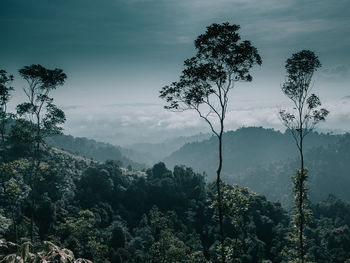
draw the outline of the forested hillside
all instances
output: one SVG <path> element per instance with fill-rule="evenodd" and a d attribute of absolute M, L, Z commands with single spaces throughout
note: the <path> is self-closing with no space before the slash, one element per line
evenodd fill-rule
<path fill-rule="evenodd" d="M 224 133 L 224 146 L 223 175 L 226 181 L 232 183 L 238 183 L 242 185 L 251 187 L 254 191 L 267 196 L 269 200 L 280 201 L 286 206 L 291 206 L 291 178 L 297 166 L 298 158 L 294 142 L 288 131 L 284 133 L 270 129 L 255 127 L 248 127 Z M 336 135 L 313 133 L 309 135 L 305 146 L 306 150 L 306 165 L 310 168 L 311 198 L 315 201 L 321 201 L 330 194 L 336 194 L 350 201 L 350 197 L 345 190 L 341 190 L 342 186 L 339 181 L 347 182 L 350 168 L 349 148 L 344 147 L 349 142 L 349 135 Z M 206 172 L 209 181 L 213 179 L 216 171 L 217 149 L 217 139 L 213 137 L 205 141 L 187 144 L 163 160 L 170 168 L 175 164 L 183 164 L 191 167 L 198 172 Z"/>
<path fill-rule="evenodd" d="M 127 167 L 129 165 L 138 169 L 142 169 L 146 166 L 129 159 L 121 153 L 122 149 L 121 148 L 107 143 L 97 142 L 95 140 L 84 138 L 76 138 L 70 135 L 56 135 L 45 139 L 48 144 L 58 148 L 64 149 L 64 150 L 74 154 L 93 159 L 97 161 L 103 162 L 107 160 L 117 160 L 121 162 L 123 166 Z"/>
<path fill-rule="evenodd" d="M 306 160 L 306 164 L 310 172 L 310 176 L 309 180 L 311 200 L 318 202 L 323 201 L 330 193 L 338 197 L 350 201 L 350 194 L 347 187 L 350 185 L 350 133 L 342 136 L 334 144 L 324 145 L 312 148 L 307 151 L 305 156 Z M 279 200 L 287 206 L 291 204 L 291 176 L 292 176 L 298 161 L 296 157 L 290 160 L 253 167 L 236 177 L 228 178 L 230 182 L 236 182 L 250 187 L 256 191 L 265 195 L 270 200 Z"/>
<path fill-rule="evenodd" d="M 109 161 L 102 164 L 55 149 L 46 148 L 41 170 L 41 178 L 36 183 L 34 219 L 34 243 L 38 250 L 42 241 L 49 240 L 55 244 L 72 250 L 76 258 L 83 257 L 98 262 L 181 262 L 215 262 L 217 243 L 217 219 L 215 215 L 215 188 L 206 182 L 204 176 L 195 172 L 190 168 L 176 166 L 172 171 L 167 169 L 163 163 L 156 164 L 145 173 L 136 172 L 127 172 L 119 167 L 117 162 Z M 227 251 L 230 257 L 239 259 L 243 262 L 260 262 L 264 259 L 273 262 L 280 262 L 287 257 L 289 216 L 279 203 L 273 203 L 245 188 L 226 185 L 227 199 L 235 205 L 243 205 L 247 208 L 240 210 L 228 210 L 225 219 L 225 228 L 227 232 L 227 246 L 236 248 L 231 252 Z M 30 168 L 27 159 L 1 164 L 1 188 L 0 235 L 7 240 L 0 247 L 0 257 L 16 250 L 9 242 L 22 242 L 30 236 L 30 186 L 26 173 Z M 308 247 L 308 256 L 317 262 L 341 262 L 350 257 L 350 248 L 340 241 L 348 238 L 350 204 L 332 197 L 326 201 L 312 207 L 315 214 L 314 224 L 309 229 L 310 243 Z M 19 189 L 10 194 L 10 186 Z"/>
<path fill-rule="evenodd" d="M 238 183 L 244 186 L 248 186 L 256 192 L 265 195 L 269 200 L 281 202 L 286 208 L 291 206 L 291 178 L 298 161 L 293 140 L 288 131 L 284 133 L 270 129 L 254 127 L 247 127 L 225 133 L 224 161 L 223 174 L 226 181 L 232 183 Z M 142 169 L 146 167 L 124 156 L 136 157 L 139 161 L 142 157 L 154 160 L 149 153 L 141 153 L 146 150 L 160 154 L 162 150 L 167 153 L 172 147 L 185 141 L 199 140 L 187 144 L 163 160 L 170 167 L 180 164 L 192 167 L 197 172 L 206 172 L 206 180 L 211 181 L 215 172 L 216 138 L 212 137 L 207 140 L 202 140 L 208 135 L 177 138 L 172 141 L 159 144 L 140 144 L 140 150 L 134 145 L 134 149 L 128 149 L 94 141 L 86 138 L 76 138 L 64 135 L 47 138 L 49 144 L 67 151 L 99 161 L 114 160 L 120 161 L 124 167 L 130 166 L 137 169 Z M 318 202 L 324 200 L 330 193 L 346 200 L 350 200 L 350 196 L 347 190 L 348 176 L 350 170 L 349 145 L 349 135 L 336 135 L 313 133 L 309 137 L 306 146 L 306 164 L 311 170 L 310 174 L 311 200 Z"/>
<path fill-rule="evenodd" d="M 282 161 L 295 158 L 297 153 L 293 139 L 287 130 L 285 133 L 271 129 L 267 129 L 260 127 L 239 128 L 235 131 L 229 131 L 224 134 L 223 141 L 224 160 L 223 161 L 223 174 L 225 178 L 236 176 L 247 171 L 248 169 L 257 165 L 265 165 L 270 163 Z M 211 179 L 215 175 L 217 163 L 217 138 L 213 136 L 208 140 L 197 142 L 189 143 L 163 160 L 169 167 L 179 164 L 187 165 L 193 167 L 196 171 L 201 172 L 205 171 Z M 325 147 L 338 141 L 341 136 L 335 135 L 313 133 L 307 136 L 309 136 L 305 146 L 306 150 L 316 147 L 323 146 Z"/>
<path fill-rule="evenodd" d="M 140 169 L 145 168 L 145 165 L 151 166 L 180 148 L 185 144 L 191 142 L 199 142 L 211 137 L 210 134 L 201 134 L 186 137 L 184 136 L 168 139 L 161 143 L 138 143 L 123 147 L 113 145 L 108 143 L 98 142 L 92 139 L 80 137 L 74 137 L 70 135 L 58 135 L 46 138 L 46 142 L 50 145 L 78 155 L 90 158 L 103 162 L 107 160 L 117 160 L 122 162 L 123 166 L 127 167 L 130 165 L 135 168 Z"/>

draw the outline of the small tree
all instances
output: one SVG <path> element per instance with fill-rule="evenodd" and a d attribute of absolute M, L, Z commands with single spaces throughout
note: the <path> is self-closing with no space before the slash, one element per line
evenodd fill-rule
<path fill-rule="evenodd" d="M 206 33 L 199 36 L 194 43 L 197 50 L 197 55 L 184 61 L 185 68 L 180 76 L 180 80 L 162 88 L 160 92 L 160 97 L 170 104 L 165 109 L 178 111 L 195 110 L 202 119 L 206 121 L 214 135 L 218 138 L 219 162 L 217 172 L 216 183 L 218 195 L 218 207 L 221 244 L 224 241 L 222 199 L 222 193 L 220 188 L 223 153 L 222 152 L 222 143 L 224 128 L 224 124 L 229 98 L 229 91 L 235 87 L 235 84 L 241 81 L 251 81 L 252 77 L 249 72 L 250 68 L 255 64 L 262 64 L 261 59 L 256 48 L 251 45 L 250 41 L 240 41 L 241 37 L 238 33 L 240 26 L 227 23 L 221 24 L 213 24 L 207 28 Z"/>
<path fill-rule="evenodd" d="M 7 111 L 7 106 L 8 102 L 10 99 L 10 94 L 13 90 L 13 87 L 9 86 L 12 81 L 13 81 L 13 77 L 12 75 L 8 75 L 6 71 L 0 69 L 0 125 L 1 143 L 1 147 L 2 157 L 3 161 L 6 161 L 6 143 L 5 139 L 6 127 L 7 121 L 8 123 L 9 114 Z"/>
<path fill-rule="evenodd" d="M 41 146 L 44 142 L 44 138 L 51 135 L 60 134 L 62 130 L 61 124 L 65 123 L 65 115 L 63 111 L 53 104 L 53 99 L 49 96 L 51 91 L 64 84 L 64 82 L 67 76 L 61 69 L 55 69 L 51 70 L 39 65 L 33 65 L 29 66 L 26 66 L 19 70 L 20 75 L 26 80 L 27 86 L 23 89 L 27 97 L 27 102 L 22 103 L 17 106 L 17 114 L 23 119 L 19 119 L 13 129 L 13 133 L 16 137 L 29 143 L 30 155 L 32 159 L 31 171 L 29 174 L 29 182 L 31 189 L 32 215 L 31 216 L 31 240 L 33 240 L 33 219 L 35 195 L 35 184 L 40 169 L 41 157 Z"/>
<path fill-rule="evenodd" d="M 294 217 L 298 241 L 298 252 L 301 262 L 303 263 L 305 259 L 305 244 L 304 227 L 308 224 L 310 212 L 308 209 L 308 190 L 305 184 L 307 177 L 308 170 L 304 166 L 304 158 L 303 145 L 305 136 L 309 134 L 316 126 L 320 121 L 324 121 L 329 111 L 321 107 L 321 101 L 315 94 L 311 93 L 312 85 L 311 81 L 314 73 L 321 65 L 316 55 L 312 51 L 304 50 L 292 55 L 286 62 L 287 79 L 282 88 L 282 92 L 293 102 L 294 106 L 293 111 L 280 110 L 279 114 L 281 121 L 284 125 L 291 133 L 294 139 L 298 149 L 300 157 L 300 167 L 293 178 L 293 182 L 294 186 L 293 191 L 295 195 L 295 205 L 296 213 Z"/>

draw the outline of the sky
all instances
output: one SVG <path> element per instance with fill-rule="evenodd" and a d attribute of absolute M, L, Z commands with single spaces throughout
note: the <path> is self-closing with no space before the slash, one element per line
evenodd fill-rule
<path fill-rule="evenodd" d="M 287 58 L 305 48 L 315 52 L 323 66 L 314 76 L 314 91 L 331 113 L 320 129 L 338 132 L 350 131 L 350 91 L 349 87 L 350 73 L 350 0 L 344 0 L 181 0 L 0 0 L 0 21 L 1 29 L 0 54 L 0 67 L 16 76 L 13 85 L 16 89 L 11 102 L 11 108 L 24 100 L 22 88 L 25 84 L 16 71 L 25 65 L 40 64 L 48 68 L 62 68 L 68 76 L 65 85 L 51 93 L 56 102 L 66 113 L 65 133 L 77 136 L 84 136 L 122 145 L 138 142 L 158 142 L 170 137 L 209 131 L 207 125 L 192 112 L 176 113 L 163 110 L 164 103 L 159 99 L 159 89 L 177 80 L 183 69 L 183 61 L 195 54 L 193 42 L 210 24 L 227 22 L 242 26 L 239 32 L 243 40 L 250 40 L 258 50 L 263 60 L 262 66 L 252 69 L 253 81 L 249 83 L 239 83 L 231 93 L 225 129 L 234 129 L 244 126 L 260 126 L 282 129 L 277 114 L 279 109 L 291 105 L 281 92 L 281 86 L 285 79 L 284 65 Z"/>

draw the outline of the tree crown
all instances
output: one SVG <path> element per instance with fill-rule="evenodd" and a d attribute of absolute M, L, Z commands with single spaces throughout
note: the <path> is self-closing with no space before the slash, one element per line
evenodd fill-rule
<path fill-rule="evenodd" d="M 308 50 L 303 50 L 299 52 L 292 55 L 292 57 L 287 59 L 285 68 L 287 73 L 287 79 L 282 88 L 282 90 L 287 97 L 298 103 L 303 103 L 308 95 L 311 88 L 312 88 L 311 81 L 314 73 L 321 65 L 321 64 L 317 56 L 312 51 Z"/>
<path fill-rule="evenodd" d="M 17 112 L 19 116 L 26 116 L 31 123 L 36 123 L 36 126 L 29 125 L 28 127 L 36 128 L 36 132 L 40 132 L 42 136 L 47 136 L 61 133 L 62 129 L 59 125 L 63 124 L 66 120 L 64 112 L 55 105 L 53 103 L 53 99 L 49 95 L 50 92 L 58 87 L 63 85 L 67 77 L 62 69 L 48 69 L 40 65 L 34 65 L 26 66 L 19 70 L 20 75 L 28 82 L 28 86 L 24 90 L 25 94 L 27 95 L 28 101 L 17 105 Z"/>
<path fill-rule="evenodd" d="M 182 73 L 178 82 L 174 82 L 170 85 L 164 87 L 160 92 L 160 97 L 169 103 L 165 108 L 174 110 L 197 109 L 201 103 L 213 106 L 209 98 L 210 95 L 215 95 L 219 100 L 223 107 L 226 108 L 227 98 L 227 93 L 233 86 L 234 82 L 239 81 L 251 81 L 252 77 L 249 73 L 250 68 L 255 64 L 261 65 L 261 58 L 256 48 L 251 45 L 250 41 L 244 41 L 240 42 L 240 36 L 237 31 L 241 28 L 237 25 L 231 25 L 228 23 L 221 24 L 213 24 L 207 28 L 206 33 L 199 36 L 195 41 L 195 46 L 197 50 L 197 55 L 184 61 L 185 68 Z M 220 113 L 214 107 L 210 107 L 212 112 Z"/>
<path fill-rule="evenodd" d="M 289 58 L 287 59 L 286 64 L 287 79 L 282 87 L 282 91 L 294 104 L 294 113 L 286 110 L 280 110 L 279 114 L 282 122 L 287 128 L 291 130 L 294 137 L 296 140 L 296 133 L 299 133 L 303 137 L 313 130 L 320 121 L 324 121 L 329 113 L 328 109 L 320 108 L 321 102 L 318 96 L 312 93 L 310 94 L 312 87 L 311 81 L 314 73 L 321 65 L 321 64 L 317 56 L 311 50 L 303 50 L 294 54 Z"/>
<path fill-rule="evenodd" d="M 56 68 L 52 70 L 46 68 L 38 64 L 36 65 L 34 64 L 29 66 L 25 66 L 21 69 L 19 71 L 20 74 L 24 79 L 40 89 L 44 90 L 45 89 L 51 90 L 63 85 L 67 77 L 65 73 L 63 73 L 62 69 L 58 69 Z"/>
<path fill-rule="evenodd" d="M 249 72 L 250 68 L 255 64 L 261 65 L 262 61 L 257 49 L 251 45 L 250 41 L 240 41 L 240 35 L 238 34 L 239 26 L 226 23 L 221 24 L 213 24 L 207 27 L 207 31 L 196 39 L 194 43 L 198 53 L 192 58 L 185 60 L 184 64 L 185 68 L 180 76 L 180 80 L 162 88 L 160 92 L 160 98 L 164 99 L 168 104 L 164 108 L 177 111 L 194 110 L 208 123 L 213 133 L 218 137 L 222 135 L 224 127 L 224 121 L 226 113 L 228 101 L 228 93 L 234 87 L 234 83 L 241 81 L 251 81 L 252 77 Z M 216 122 L 220 122 L 220 130 L 215 129 Z"/>

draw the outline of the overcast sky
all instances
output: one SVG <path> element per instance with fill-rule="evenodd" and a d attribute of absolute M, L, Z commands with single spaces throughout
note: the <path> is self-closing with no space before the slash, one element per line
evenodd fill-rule
<path fill-rule="evenodd" d="M 121 144 L 126 144 L 139 141 L 156 141 L 171 136 L 207 131 L 207 125 L 190 113 L 169 113 L 162 109 L 162 102 L 157 95 L 161 87 L 177 79 L 183 68 L 183 61 L 194 54 L 193 41 L 212 23 L 230 22 L 241 26 L 240 33 L 243 39 L 248 39 L 258 48 L 263 60 L 262 66 L 253 70 L 253 81 L 248 84 L 241 84 L 232 92 L 227 124 L 228 129 L 253 125 L 281 128 L 277 116 L 278 108 L 288 105 L 279 88 L 284 79 L 284 62 L 291 54 L 304 49 L 310 49 L 318 55 L 323 66 L 315 76 L 314 91 L 331 111 L 329 119 L 321 128 L 350 131 L 349 81 L 350 77 L 350 0 L 344 0 L 160 0 L 0 0 L 0 20 L 1 30 L 0 53 L 0 67 L 15 75 L 17 80 L 14 84 L 16 91 L 13 97 L 12 107 L 23 99 L 21 88 L 24 84 L 16 73 L 21 66 L 39 63 L 48 68 L 60 67 L 69 75 L 66 84 L 53 93 L 56 103 L 64 109 L 67 115 L 66 132 L 76 136 L 86 136 Z"/>

